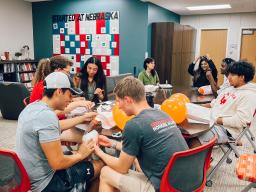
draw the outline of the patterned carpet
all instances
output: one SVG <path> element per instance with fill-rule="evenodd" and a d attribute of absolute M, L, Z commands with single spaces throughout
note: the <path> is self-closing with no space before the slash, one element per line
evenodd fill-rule
<path fill-rule="evenodd" d="M 207 192 L 238 192 L 242 190 L 248 183 L 248 182 L 241 181 L 236 177 L 235 170 L 235 166 L 236 158 L 235 158 L 233 153 L 231 153 L 232 155 L 230 156 L 233 160 L 232 164 L 228 164 L 224 163 L 212 180 L 213 182 L 213 186 L 211 187 L 206 187 L 205 190 Z M 16 149 L 15 148 L 15 136 L 17 124 L 17 121 L 7 120 L 3 119 L 0 113 L 0 148 Z M 242 139 L 243 145 L 244 146 L 238 147 L 240 153 L 253 153 L 253 150 L 250 144 L 245 137 Z M 222 154 L 222 152 L 219 148 L 215 148 L 213 152 L 213 157 L 214 159 L 213 164 L 215 164 Z M 253 126 L 252 131 L 256 137 L 256 126 Z M 252 189 L 251 191 L 255 191 L 256 192 L 256 189 Z M 256 121 L 252 124 L 256 125 Z"/>

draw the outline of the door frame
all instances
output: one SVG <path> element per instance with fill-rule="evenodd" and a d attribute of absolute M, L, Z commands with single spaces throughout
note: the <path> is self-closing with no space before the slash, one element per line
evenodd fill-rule
<path fill-rule="evenodd" d="M 197 55 L 201 54 L 200 53 L 201 45 L 201 31 L 204 30 L 227 30 L 227 34 L 226 47 L 225 56 L 226 58 L 228 54 L 229 40 L 230 27 L 201 27 L 203 28 L 199 28 L 198 32 L 198 36 L 200 41 L 196 51 Z"/>
<path fill-rule="evenodd" d="M 239 57 L 241 57 L 241 53 L 242 39 L 242 33 L 243 29 L 255 29 L 256 32 L 256 24 L 255 26 L 251 26 L 247 27 L 243 26 L 244 27 L 240 27 L 239 36 L 240 38 L 238 40 L 238 46 L 239 44 L 238 50 L 238 54 L 237 52 L 238 56 L 237 58 L 240 58 L 238 60 L 242 59 Z"/>

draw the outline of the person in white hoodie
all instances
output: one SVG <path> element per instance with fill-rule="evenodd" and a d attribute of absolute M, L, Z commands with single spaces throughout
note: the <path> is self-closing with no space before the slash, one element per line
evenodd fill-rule
<path fill-rule="evenodd" d="M 211 107 L 211 117 L 216 125 L 210 131 L 199 137 L 200 142 L 204 143 L 208 141 L 212 138 L 214 134 L 218 136 L 218 142 L 220 143 L 225 142 L 232 138 L 236 138 L 236 137 L 242 130 L 242 128 L 246 126 L 252 121 L 254 113 L 256 109 L 256 83 L 249 82 L 254 78 L 255 70 L 254 66 L 252 64 L 242 61 L 238 62 L 234 62 L 229 68 L 229 72 L 228 79 L 231 86 L 219 94 L 217 98 L 212 101 L 207 107 Z"/>

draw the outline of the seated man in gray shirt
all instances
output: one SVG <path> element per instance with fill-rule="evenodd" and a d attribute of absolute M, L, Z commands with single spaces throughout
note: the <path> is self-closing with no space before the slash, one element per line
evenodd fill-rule
<path fill-rule="evenodd" d="M 121 151 L 119 158 L 113 157 L 105 153 L 96 144 L 94 148 L 97 155 L 108 165 L 102 168 L 100 180 L 100 192 L 106 192 L 119 190 L 129 192 L 145 192 L 143 191 L 151 192 L 159 189 L 162 175 L 166 166 L 167 165 L 172 154 L 178 151 L 187 150 L 188 147 L 180 131 L 172 119 L 165 113 L 151 108 L 148 104 L 145 97 L 145 92 L 143 84 L 137 79 L 133 77 L 126 77 L 117 84 L 114 90 L 116 97 L 116 101 L 120 108 L 128 115 L 135 115 L 135 117 L 126 123 L 124 130 L 122 143 L 111 140 L 103 136 L 99 136 L 99 144 L 110 147 L 111 146 Z M 139 172 L 129 170 L 137 157 L 142 172 Z"/>
<path fill-rule="evenodd" d="M 91 162 L 83 160 L 89 156 L 94 151 L 94 143 L 91 139 L 88 143 L 82 143 L 76 153 L 68 155 L 64 155 L 62 149 L 60 141 L 60 131 L 59 122 L 54 110 L 62 110 L 71 102 L 72 96 L 71 92 L 75 92 L 71 87 L 70 82 L 66 74 L 59 72 L 53 72 L 45 78 L 45 88 L 42 100 L 34 102 L 26 107 L 19 116 L 16 137 L 16 151 L 24 166 L 29 176 L 31 184 L 32 191 L 71 191 L 75 189 L 82 191 L 86 191 L 86 184 L 94 179 L 99 173 L 104 164 L 100 161 Z M 87 121 L 91 120 L 95 117 L 96 113 L 92 112 L 87 114 Z"/>

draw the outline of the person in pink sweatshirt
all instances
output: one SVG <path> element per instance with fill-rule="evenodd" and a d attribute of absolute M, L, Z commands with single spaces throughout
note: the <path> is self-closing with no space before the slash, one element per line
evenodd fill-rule
<path fill-rule="evenodd" d="M 255 69 L 252 64 L 242 61 L 238 62 L 234 62 L 229 68 L 229 72 L 228 79 L 231 86 L 227 88 L 215 99 L 209 104 L 204 107 L 211 107 L 211 118 L 215 124 L 213 128 L 210 131 L 199 137 L 200 142 L 204 143 L 208 141 L 212 138 L 214 134 L 218 136 L 218 142 L 220 143 L 228 141 L 229 139 L 236 138 L 238 134 L 242 131 L 242 128 L 248 125 L 252 121 L 254 113 L 256 109 L 256 84 L 249 81 L 254 79 Z"/>

